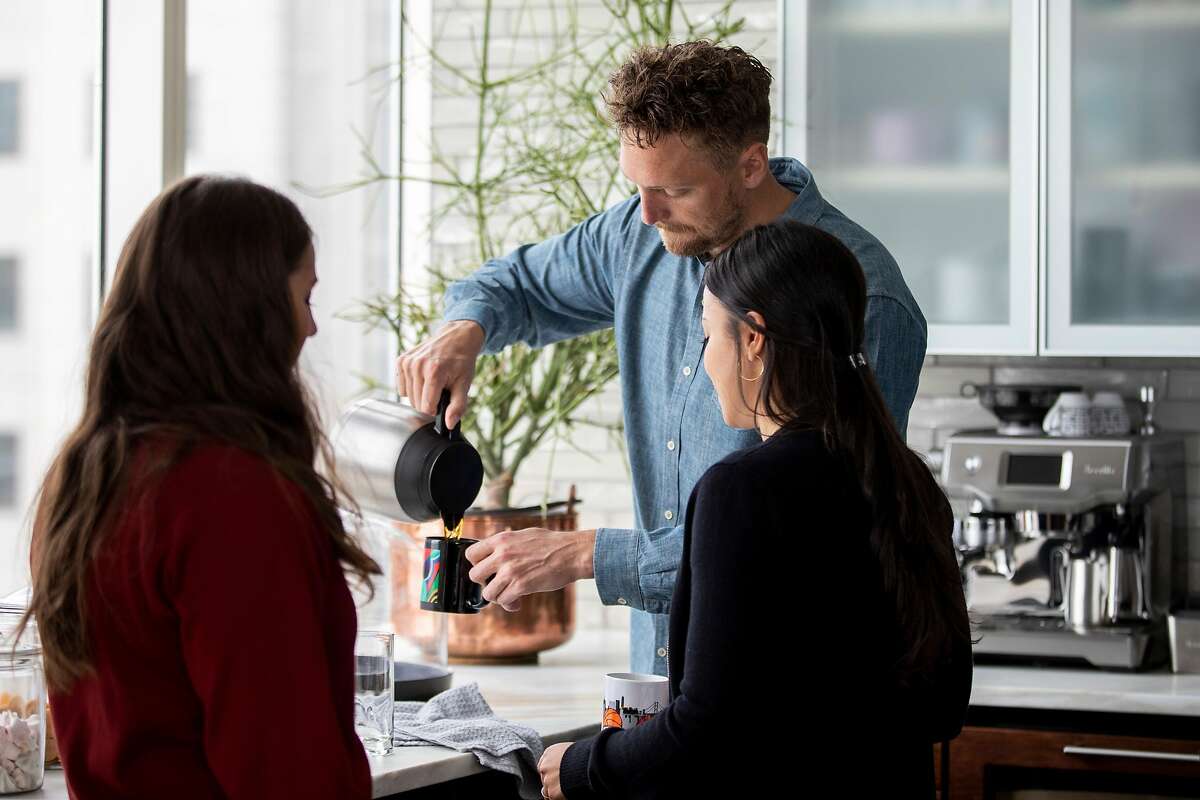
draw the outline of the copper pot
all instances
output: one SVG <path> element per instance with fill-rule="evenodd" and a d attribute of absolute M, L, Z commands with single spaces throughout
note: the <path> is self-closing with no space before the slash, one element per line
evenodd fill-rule
<path fill-rule="evenodd" d="M 569 584 L 560 590 L 523 597 L 520 611 L 510 613 L 493 604 L 472 615 L 449 614 L 448 651 L 451 663 L 536 663 L 539 652 L 559 646 L 571 638 L 575 625 L 575 586 Z M 436 621 L 434 612 L 421 610 L 419 600 L 423 546 L 425 537 L 444 535 L 441 520 L 424 523 L 392 523 L 413 543 L 395 542 L 390 546 L 392 577 L 392 621 L 397 634 L 420 640 L 430 638 Z M 482 540 L 503 531 L 537 527 L 558 531 L 574 531 L 577 524 L 573 486 L 567 503 L 543 513 L 522 510 L 468 511 L 463 524 L 463 537 Z"/>

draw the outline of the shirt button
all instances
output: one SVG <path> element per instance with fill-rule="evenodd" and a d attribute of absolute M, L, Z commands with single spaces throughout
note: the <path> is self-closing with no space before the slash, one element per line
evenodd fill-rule
<path fill-rule="evenodd" d="M 619 605 L 627 605 L 627 601 L 624 597 L 619 597 L 617 601 Z"/>
<path fill-rule="evenodd" d="M 665 658 L 667 655 L 667 650 L 664 648 L 658 648 L 657 655 L 661 658 Z"/>
<path fill-rule="evenodd" d="M 684 366 L 682 370 L 684 376 L 690 376 L 691 372 L 692 371 L 690 366 Z"/>
<path fill-rule="evenodd" d="M 674 450 L 676 445 L 674 441 L 675 440 L 669 440 L 667 443 L 667 448 L 672 451 Z"/>
<path fill-rule="evenodd" d="M 672 510 L 667 510 L 664 514 L 665 519 L 669 521 L 673 519 L 674 515 Z"/>

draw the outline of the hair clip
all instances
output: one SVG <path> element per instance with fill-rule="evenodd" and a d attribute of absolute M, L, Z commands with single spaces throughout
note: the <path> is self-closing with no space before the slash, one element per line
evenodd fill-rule
<path fill-rule="evenodd" d="M 849 355 L 849 358 L 851 366 L 856 369 L 860 367 L 865 367 L 867 364 L 866 360 L 863 354 L 860 352 Z"/>

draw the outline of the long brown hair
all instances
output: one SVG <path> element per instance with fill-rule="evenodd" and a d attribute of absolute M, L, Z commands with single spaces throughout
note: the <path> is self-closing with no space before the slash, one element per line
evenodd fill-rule
<path fill-rule="evenodd" d="M 381 569 L 344 530 L 337 505 L 348 503 L 333 477 L 331 452 L 296 367 L 297 343 L 301 340 L 287 282 L 312 240 L 312 233 L 298 208 L 281 194 L 244 179 L 196 175 L 177 182 L 155 199 L 137 221 L 121 252 L 115 275 L 90 345 L 83 414 L 53 462 L 39 492 L 34 519 L 31 551 L 32 601 L 22 624 L 32 615 L 37 620 L 49 685 L 64 690 L 91 669 L 86 619 L 89 569 L 101 546 L 130 475 L 134 448 L 149 437 L 168 444 L 151 469 L 158 475 L 199 442 L 224 442 L 258 455 L 301 490 L 332 540 L 337 559 L 364 584 Z M 315 468 L 320 454 L 325 475 Z"/>
<path fill-rule="evenodd" d="M 825 445 L 857 475 L 873 513 L 872 546 L 878 558 L 886 591 L 894 597 L 901 640 L 894 675 L 902 684 L 927 678 L 938 665 L 970 645 L 970 626 L 952 541 L 953 515 L 947 499 L 922 458 L 907 446 L 894 424 L 871 370 L 857 359 L 865 344 L 866 280 L 855 255 L 833 235 L 793 220 L 779 220 L 750 230 L 709 263 L 704 284 L 731 313 L 730 325 L 741 357 L 737 323 L 742 322 L 764 336 L 763 375 L 754 410 L 789 430 L 801 429 L 821 431 Z M 752 309 L 763 315 L 765 328 L 747 314 Z"/>

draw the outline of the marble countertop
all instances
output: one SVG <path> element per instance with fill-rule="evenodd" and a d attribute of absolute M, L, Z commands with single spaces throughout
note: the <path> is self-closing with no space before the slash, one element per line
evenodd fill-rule
<path fill-rule="evenodd" d="M 454 666 L 454 686 L 475 681 L 497 715 L 537 729 L 547 744 L 575 740 L 598 732 L 603 674 L 628 669 L 628 633 L 621 629 L 581 631 L 563 647 L 542 654 L 539 665 L 503 667 Z M 1123 673 L 1060 669 L 980 666 L 975 668 L 971 704 L 980 707 L 1109 712 L 1200 717 L 1200 675 L 1175 675 L 1167 672 Z M 398 748 L 386 757 L 370 757 L 376 798 L 483 772 L 474 756 L 435 746 Z M 43 789 L 23 797 L 67 799 L 64 775 L 59 769 L 48 772 Z"/>
<path fill-rule="evenodd" d="M 1086 711 L 1200 717 L 1200 674 L 1175 674 L 1163 671 L 1139 673 L 1104 672 L 1095 670 L 988 666 L 976 666 L 974 670 L 971 705 L 977 707 L 1019 708 L 1024 709 Z"/>
<path fill-rule="evenodd" d="M 546 745 L 576 740 L 599 732 L 605 672 L 628 671 L 629 640 L 627 631 L 609 629 L 577 632 L 573 639 L 561 647 L 541 654 L 538 665 L 502 667 L 492 666 L 454 666 L 454 686 L 477 682 L 483 696 L 498 716 L 533 728 L 540 733 Z M 457 753 L 441 747 L 406 747 L 396 749 L 386 757 L 371 757 L 375 798 L 485 771 L 473 755 Z"/>
<path fill-rule="evenodd" d="M 622 629 L 580 631 L 566 645 L 542 654 L 538 665 L 512 666 L 453 666 L 453 686 L 475 682 L 497 716 L 537 729 L 547 745 L 586 737 L 599 731 L 604 673 L 628 670 L 628 633 Z M 374 797 L 381 797 L 484 772 L 475 756 L 436 746 L 395 748 L 389 756 L 370 756 Z M 20 797 L 68 800 L 63 771 L 49 770 L 42 789 Z"/>

